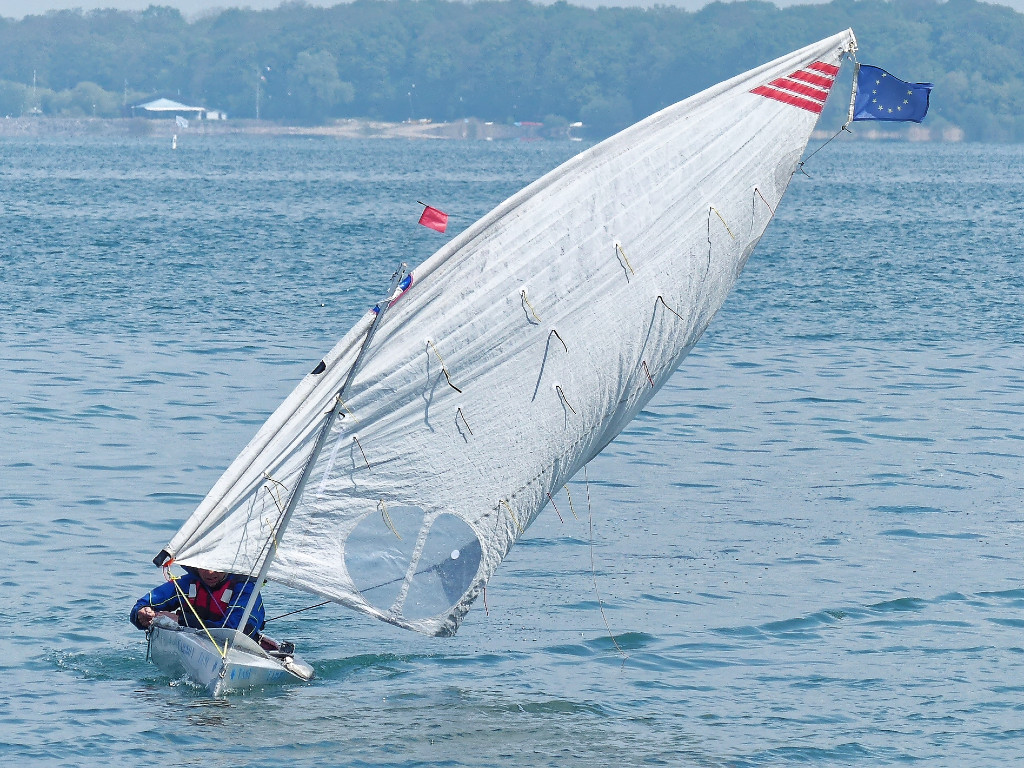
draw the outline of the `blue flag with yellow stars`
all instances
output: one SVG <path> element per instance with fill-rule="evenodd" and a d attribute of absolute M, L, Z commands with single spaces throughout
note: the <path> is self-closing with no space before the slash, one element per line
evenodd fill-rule
<path fill-rule="evenodd" d="M 852 120 L 912 121 L 920 123 L 926 115 L 929 105 L 930 90 L 934 86 L 930 83 L 908 83 L 893 76 L 881 68 L 868 65 L 858 65 L 856 79 L 856 94 Z"/>

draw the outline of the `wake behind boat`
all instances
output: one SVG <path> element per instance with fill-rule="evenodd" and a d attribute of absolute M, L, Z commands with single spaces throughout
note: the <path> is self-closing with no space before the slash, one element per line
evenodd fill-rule
<path fill-rule="evenodd" d="M 804 151 L 844 58 L 857 48 L 849 30 L 737 76 L 674 105 L 585 151 L 511 197 L 407 274 L 403 263 L 381 301 L 306 376 L 226 471 L 154 562 L 247 575 L 259 586 L 269 579 L 310 592 L 403 628 L 431 635 L 452 635 L 509 550 L 570 479 L 620 432 L 663 385 L 709 325 L 772 218 Z M 153 634 L 153 660 L 184 671 L 213 692 L 303 678 L 236 632 L 223 636 L 159 626 Z M 244 627 L 259 590 L 254 589 L 239 625 Z M 210 652 L 225 639 L 226 653 Z"/>

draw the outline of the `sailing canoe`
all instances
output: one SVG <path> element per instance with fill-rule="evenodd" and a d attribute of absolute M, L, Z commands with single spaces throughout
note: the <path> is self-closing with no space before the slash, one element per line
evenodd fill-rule
<path fill-rule="evenodd" d="M 855 50 L 854 34 L 850 29 L 744 73 L 675 104 L 583 152 L 502 203 L 414 269 L 406 291 L 384 298 L 306 376 L 239 455 L 156 560 L 235 573 L 256 574 L 317 594 L 401 627 L 436 635 L 451 635 L 511 547 L 567 482 L 626 426 L 666 381 L 707 328 L 765 230 L 790 182 L 845 56 Z"/>

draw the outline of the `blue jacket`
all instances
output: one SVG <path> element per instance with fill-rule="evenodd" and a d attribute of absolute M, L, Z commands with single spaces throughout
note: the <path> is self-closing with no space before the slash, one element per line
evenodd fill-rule
<path fill-rule="evenodd" d="M 201 627 L 195 612 L 201 616 L 204 624 L 208 627 L 237 628 L 256 582 L 240 575 L 228 574 L 226 580 L 212 590 L 204 584 L 198 575 L 189 570 L 177 580 L 178 587 L 192 605 L 188 606 L 173 582 L 169 581 L 152 590 L 137 601 L 130 614 L 130 622 L 138 628 L 142 629 L 137 620 L 137 612 L 144 607 L 150 607 L 157 611 L 177 611 L 179 616 L 179 622 L 191 627 Z M 265 612 L 261 595 L 258 595 L 245 628 L 246 634 L 255 637 L 265 624 Z M 224 600 L 217 600 L 223 596 Z"/>

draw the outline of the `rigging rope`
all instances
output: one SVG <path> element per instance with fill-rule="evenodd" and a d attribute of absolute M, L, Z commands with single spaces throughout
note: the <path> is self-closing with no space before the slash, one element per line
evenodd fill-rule
<path fill-rule="evenodd" d="M 807 175 L 808 175 L 804 169 L 805 163 L 827 145 L 845 131 L 852 134 L 852 132 L 849 128 L 849 122 L 847 122 L 831 137 L 827 140 L 819 147 L 812 152 L 803 160 L 798 163 L 797 169 Z"/>
<path fill-rule="evenodd" d="M 299 609 L 295 610 L 269 618 L 265 619 L 266 623 L 279 619 L 306 611 L 326 605 L 334 601 L 330 600 L 325 600 L 325 601 Z"/>
<path fill-rule="evenodd" d="M 593 582 L 595 591 L 598 601 L 599 609 L 610 638 L 618 653 L 622 655 L 624 659 L 628 658 L 628 654 L 626 654 L 616 640 L 606 616 L 596 577 L 594 550 L 593 521 L 593 515 L 590 497 L 589 482 L 586 465 L 584 465 L 584 472 L 587 496 L 589 519 L 591 569 Z"/>
<path fill-rule="evenodd" d="M 226 659 L 228 647 L 228 642 L 226 639 L 223 651 L 220 647 L 186 595 L 178 583 L 178 577 L 168 572 L 169 578 L 179 595 L 180 601 L 186 604 L 213 645 L 218 651 L 222 659 Z"/>
<path fill-rule="evenodd" d="M 846 55 L 854 62 L 855 66 L 848 119 L 835 134 L 809 155 L 798 163 L 797 170 L 798 170 L 809 176 L 804 169 L 805 163 L 844 131 L 852 134 L 849 125 L 853 122 L 854 108 L 857 90 L 858 75 L 860 68 L 860 64 L 856 56 L 856 47 L 852 44 L 850 49 Z"/>

